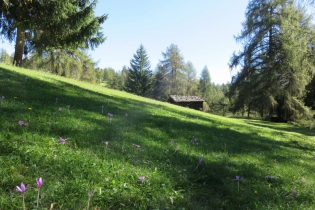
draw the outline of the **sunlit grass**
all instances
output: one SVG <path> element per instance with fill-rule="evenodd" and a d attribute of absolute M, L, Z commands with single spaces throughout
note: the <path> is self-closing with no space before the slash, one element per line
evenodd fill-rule
<path fill-rule="evenodd" d="M 76 81 L 42 72 L 28 70 L 0 65 L 0 95 L 5 97 L 0 103 L 0 209 L 23 209 L 21 194 L 14 189 L 22 183 L 30 184 L 25 193 L 25 201 L 26 209 L 37 209 L 37 187 L 35 179 L 41 177 L 45 180 L 40 190 L 39 209 L 233 209 L 312 209 L 314 205 L 314 164 L 315 158 L 314 131 L 289 124 L 278 124 L 256 120 L 226 118 L 168 104 L 91 84 Z M 236 176 L 244 178 L 246 182 L 236 182 Z M 60 143 L 59 138 L 65 139 L 65 144 Z M 114 114 L 110 120 L 108 113 Z M 19 126 L 19 120 L 25 123 Z"/>

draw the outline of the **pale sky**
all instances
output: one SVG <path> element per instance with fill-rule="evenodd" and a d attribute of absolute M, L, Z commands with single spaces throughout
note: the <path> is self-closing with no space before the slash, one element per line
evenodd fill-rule
<path fill-rule="evenodd" d="M 228 65 L 230 58 L 234 51 L 238 52 L 243 47 L 235 42 L 234 36 L 239 34 L 243 28 L 241 24 L 245 19 L 245 11 L 249 0 L 99 0 L 96 9 L 96 15 L 108 14 L 108 18 L 103 25 L 103 32 L 107 38 L 105 42 L 95 50 L 90 52 L 91 56 L 94 61 L 98 61 L 98 67 L 102 68 L 111 67 L 116 70 L 121 70 L 124 65 L 129 66 L 130 62 L 140 45 L 143 44 L 146 49 L 151 65 L 153 71 L 160 60 L 163 60 L 162 53 L 172 44 L 177 45 L 180 50 L 186 62 L 191 61 L 199 74 L 206 64 L 207 65 L 213 82 L 217 84 L 227 83 L 231 81 L 231 76 L 236 72 L 230 72 Z M 6 49 L 9 53 L 13 53 L 13 45 L 0 42 L 0 46 Z"/>

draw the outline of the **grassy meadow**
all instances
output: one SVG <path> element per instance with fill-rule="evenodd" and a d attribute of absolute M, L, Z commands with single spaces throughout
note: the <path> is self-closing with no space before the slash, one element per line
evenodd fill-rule
<path fill-rule="evenodd" d="M 72 80 L 42 72 L 7 66 L 0 64 L 0 162 L 0 210 L 23 209 L 22 193 L 16 190 L 16 186 L 20 186 L 22 182 L 29 185 L 25 192 L 25 209 L 144 209 L 176 209 L 180 210 L 235 209 L 315 209 L 314 173 L 315 169 L 315 131 L 290 124 L 279 124 L 249 119 L 226 118 L 168 104 L 95 85 Z M 35 179 L 40 177 L 44 179 L 37 205 L 38 188 Z M 114 116 L 109 118 L 108 113 Z"/>

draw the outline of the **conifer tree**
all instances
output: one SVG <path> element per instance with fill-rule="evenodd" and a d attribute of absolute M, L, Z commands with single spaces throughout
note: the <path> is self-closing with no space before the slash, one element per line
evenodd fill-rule
<path fill-rule="evenodd" d="M 167 75 L 170 86 L 170 94 L 179 94 L 183 92 L 182 89 L 182 82 L 185 69 L 186 68 L 183 56 L 181 54 L 179 49 L 177 45 L 171 44 L 167 49 L 165 53 L 162 52 L 162 53 L 164 60 L 160 61 L 160 62 L 165 70 L 167 71 Z"/>
<path fill-rule="evenodd" d="M 210 74 L 208 69 L 206 65 L 202 70 L 201 75 L 198 88 L 201 95 L 205 101 L 209 104 L 210 104 L 212 95 L 213 93 L 213 87 L 212 87 Z"/>
<path fill-rule="evenodd" d="M 152 95 L 154 99 L 156 99 L 162 101 L 166 101 L 168 97 L 170 94 L 170 88 L 169 81 L 167 75 L 167 70 L 163 67 L 161 63 L 159 63 L 156 68 L 154 75 L 154 87 Z"/>
<path fill-rule="evenodd" d="M 259 111 L 262 118 L 265 114 L 269 115 L 276 113 L 281 120 L 285 120 L 298 118 L 301 113 L 307 113 L 301 102 L 302 93 L 305 86 L 310 79 L 310 73 L 315 69 L 311 66 L 307 56 L 310 50 L 308 46 L 310 42 L 310 19 L 305 16 L 305 12 L 301 8 L 297 8 L 293 1 L 285 0 L 251 0 L 247 8 L 246 17 L 241 34 L 237 37 L 237 41 L 243 41 L 244 46 L 244 50 L 232 56 L 230 64 L 231 68 L 242 66 L 241 71 L 233 78 L 230 90 L 231 95 L 237 94 L 234 106 L 234 111 L 240 110 L 246 107 L 248 112 L 252 109 Z"/>
<path fill-rule="evenodd" d="M 152 89 L 153 82 L 152 79 L 152 71 L 149 69 L 151 68 L 146 51 L 143 45 L 141 44 L 133 58 L 130 62 L 130 67 L 128 71 L 127 78 L 125 86 L 125 90 L 128 92 L 142 96 L 147 96 L 151 93 Z"/>
<path fill-rule="evenodd" d="M 15 40 L 15 47 L 14 64 L 20 66 L 22 63 L 22 54 L 25 49 L 26 43 L 32 49 L 39 51 L 52 51 L 58 49 L 65 49 L 74 50 L 78 48 L 95 48 L 105 40 L 103 33 L 101 31 L 101 24 L 106 20 L 107 16 L 105 15 L 98 17 L 94 16 L 94 11 L 97 1 L 66 0 L 64 1 L 6 1 L 0 1 L 0 16 L 2 17 L 0 21 L 0 34 L 11 42 Z"/>

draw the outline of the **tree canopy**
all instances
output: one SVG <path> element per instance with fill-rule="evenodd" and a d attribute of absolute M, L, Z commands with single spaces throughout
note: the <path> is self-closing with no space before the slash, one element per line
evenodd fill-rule
<path fill-rule="evenodd" d="M 14 62 L 20 66 L 22 62 L 22 55 L 26 45 L 28 50 L 49 51 L 57 49 L 65 49 L 74 50 L 78 48 L 94 48 L 101 44 L 105 39 L 104 35 L 101 31 L 101 24 L 107 19 L 107 15 L 103 15 L 99 17 L 94 16 L 94 11 L 97 1 L 74 0 L 56 1 L 45 1 L 40 0 L 36 1 L 2 1 L 0 4 L 0 14 L 1 18 L 0 25 L 0 35 L 11 42 L 15 41 L 16 45 L 15 50 Z"/>
<path fill-rule="evenodd" d="M 128 70 L 127 78 L 125 86 L 125 90 L 131 93 L 133 93 L 142 96 L 147 96 L 151 93 L 152 89 L 153 82 L 152 79 L 152 71 L 149 69 L 151 68 L 147 53 L 143 45 L 141 44 L 133 58 L 130 62 L 130 67 Z"/>
<path fill-rule="evenodd" d="M 246 107 L 249 114 L 252 109 L 260 112 L 262 117 L 266 115 L 270 116 L 275 113 L 282 120 L 297 119 L 302 113 L 308 113 L 302 102 L 303 91 L 306 84 L 310 81 L 312 73 L 314 69 L 309 58 L 310 48 L 312 29 L 309 17 L 305 15 L 306 13 L 292 1 L 288 0 L 253 0 L 249 2 L 246 13 L 246 20 L 243 24 L 243 29 L 240 35 L 236 37 L 236 41 L 242 41 L 244 46 L 243 51 L 233 55 L 230 62 L 231 69 L 241 66 L 241 70 L 232 80 L 230 95 L 237 95 L 234 104 L 234 111 L 240 110 Z"/>

